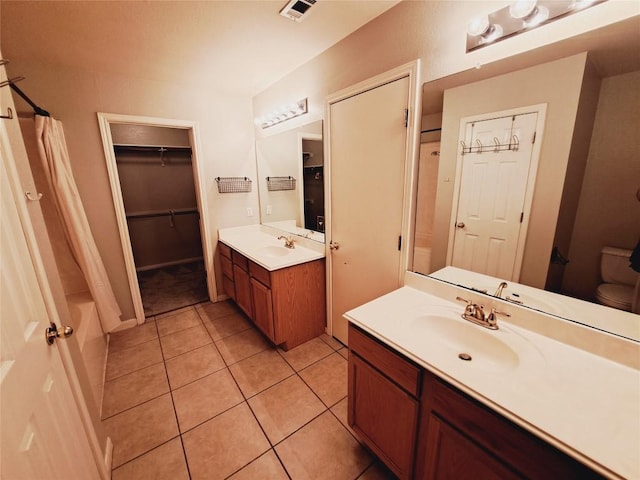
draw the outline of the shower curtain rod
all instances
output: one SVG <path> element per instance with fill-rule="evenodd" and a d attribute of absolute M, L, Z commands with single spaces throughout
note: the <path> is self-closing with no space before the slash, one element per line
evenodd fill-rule
<path fill-rule="evenodd" d="M 13 90 L 29 104 L 33 109 L 36 114 L 42 116 L 50 117 L 50 113 L 36 105 L 24 92 L 15 85 L 11 79 L 8 81 L 11 88 Z"/>
<path fill-rule="evenodd" d="M 14 84 L 19 81 L 24 80 L 25 77 L 20 76 L 18 77 L 10 78 L 5 81 L 0 82 L 0 88 L 8 85 L 21 97 L 31 106 L 36 114 L 43 116 L 50 116 L 49 112 L 43 109 L 38 106 L 23 92 Z M 9 60 L 4 59 L 0 59 L 0 66 L 3 66 L 9 63 Z"/>

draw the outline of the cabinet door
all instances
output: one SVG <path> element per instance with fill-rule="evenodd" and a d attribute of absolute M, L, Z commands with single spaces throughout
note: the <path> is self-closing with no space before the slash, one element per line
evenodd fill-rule
<path fill-rule="evenodd" d="M 424 461 L 424 468 L 416 467 L 424 472 L 423 480 L 509 480 L 522 478 L 497 460 L 486 449 L 480 447 L 446 422 L 441 419 L 436 415 L 432 413 L 428 423 L 427 443 L 428 447 L 426 456 L 417 455 L 418 462 Z"/>
<path fill-rule="evenodd" d="M 408 479 L 412 477 L 412 470 L 419 408 L 417 400 L 408 394 L 352 352 L 349 357 L 349 377 L 348 416 L 349 424 L 364 443 L 401 479 Z"/>
<path fill-rule="evenodd" d="M 235 285 L 234 281 L 225 274 L 223 274 L 223 279 L 222 277 L 223 285 L 223 289 L 224 293 L 228 295 L 229 297 L 235 301 L 236 299 L 235 289 Z"/>
<path fill-rule="evenodd" d="M 251 278 L 251 284 L 254 306 L 254 323 L 267 337 L 273 341 L 275 337 L 274 332 L 274 326 L 272 300 L 272 293 L 270 289 L 254 278 Z"/>
<path fill-rule="evenodd" d="M 238 306 L 251 318 L 253 318 L 253 309 L 251 293 L 250 277 L 248 273 L 237 265 L 233 265 L 235 288 L 235 293 L 236 297 L 235 300 Z"/>
<path fill-rule="evenodd" d="M 444 479 L 508 479 L 515 478 L 537 480 L 547 480 L 551 479 L 574 480 L 602 479 L 600 475 L 473 399 L 424 370 L 421 403 L 421 423 L 416 456 L 416 479 L 421 480 Z"/>

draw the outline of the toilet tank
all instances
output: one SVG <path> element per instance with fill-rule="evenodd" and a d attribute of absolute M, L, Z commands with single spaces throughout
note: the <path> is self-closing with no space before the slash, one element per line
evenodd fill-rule
<path fill-rule="evenodd" d="M 601 273 L 603 281 L 607 283 L 623 284 L 630 285 L 635 285 L 639 274 L 631 268 L 629 258 L 632 252 L 631 250 L 606 246 L 602 248 L 601 265 Z"/>

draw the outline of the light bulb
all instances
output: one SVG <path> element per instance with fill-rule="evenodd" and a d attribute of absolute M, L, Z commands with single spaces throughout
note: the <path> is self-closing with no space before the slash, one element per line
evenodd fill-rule
<path fill-rule="evenodd" d="M 510 15 L 514 18 L 519 19 L 525 19 L 534 13 L 535 9 L 536 11 L 537 0 L 516 0 L 510 5 L 509 10 Z"/>
<path fill-rule="evenodd" d="M 489 21 L 488 16 L 480 16 L 471 20 L 468 25 L 467 33 L 471 36 L 477 36 L 485 34 L 489 30 L 491 26 Z"/>

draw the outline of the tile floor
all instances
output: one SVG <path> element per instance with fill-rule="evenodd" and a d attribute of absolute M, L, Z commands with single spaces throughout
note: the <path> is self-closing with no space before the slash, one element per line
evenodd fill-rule
<path fill-rule="evenodd" d="M 231 302 L 205 303 L 148 319 L 144 325 L 111 335 L 102 410 L 104 427 L 114 442 L 112 480 L 137 479 L 294 479 L 369 480 L 394 478 L 356 439 L 346 426 L 347 390 L 347 349 L 326 334 L 287 352 L 272 346 Z"/>

